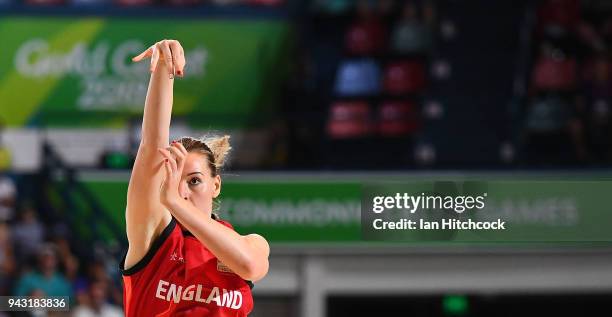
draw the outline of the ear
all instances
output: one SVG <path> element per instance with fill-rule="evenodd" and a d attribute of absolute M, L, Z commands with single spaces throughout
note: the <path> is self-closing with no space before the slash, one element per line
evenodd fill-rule
<path fill-rule="evenodd" d="M 218 175 L 214 177 L 213 183 L 214 187 L 213 188 L 213 198 L 217 198 L 220 193 L 221 187 L 221 177 Z"/>

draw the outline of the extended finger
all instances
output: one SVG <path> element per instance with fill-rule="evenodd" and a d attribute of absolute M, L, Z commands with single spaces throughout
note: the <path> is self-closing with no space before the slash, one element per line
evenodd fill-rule
<path fill-rule="evenodd" d="M 179 168 L 182 167 L 183 162 L 185 157 L 183 153 L 178 149 L 174 146 L 170 146 L 168 149 L 176 158 Z"/>
<path fill-rule="evenodd" d="M 178 148 L 181 153 L 185 156 L 187 156 L 188 152 L 185 148 L 182 143 L 177 141 L 172 144 L 173 146 Z"/>
<path fill-rule="evenodd" d="M 170 152 L 166 149 L 161 149 L 161 148 L 157 150 L 165 157 L 165 161 L 170 163 L 169 164 L 171 165 L 172 171 L 174 174 L 177 170 L 177 164 L 176 160 Z"/>
<path fill-rule="evenodd" d="M 184 147 L 178 142 L 176 142 L 172 144 L 171 148 L 175 151 L 176 151 L 176 155 L 181 158 L 178 166 L 181 173 L 181 175 L 186 161 L 187 154 L 188 154 L 186 150 L 184 150 Z"/>
<path fill-rule="evenodd" d="M 164 160 L 164 164 L 163 162 L 165 173 L 165 182 L 168 182 L 171 180 L 172 174 L 172 169 L 170 164 L 168 160 Z M 168 185 L 167 183 L 165 184 Z"/>
<path fill-rule="evenodd" d="M 181 150 L 180 146 L 181 146 L 180 142 L 172 142 L 170 148 L 175 154 L 183 159 L 184 159 L 187 154 L 185 150 L 185 152 Z"/>
<path fill-rule="evenodd" d="M 159 153 L 165 158 L 163 159 L 174 160 L 174 158 L 172 154 L 166 149 L 162 148 L 158 148 Z"/>
<path fill-rule="evenodd" d="M 151 62 L 150 71 L 153 72 L 156 70 L 157 65 L 160 55 L 159 49 L 155 46 L 155 45 L 151 47 L 152 53 Z"/>
<path fill-rule="evenodd" d="M 152 56 L 153 51 L 151 47 L 150 47 L 138 55 L 132 58 L 133 63 L 134 62 L 138 62 L 145 58 Z"/>
<path fill-rule="evenodd" d="M 168 72 L 170 76 L 170 78 L 174 78 L 173 60 L 173 56 L 168 41 L 164 41 L 160 43 L 159 43 L 158 47 L 162 52 L 164 55 L 164 59 L 167 69 L 168 67 Z"/>
<path fill-rule="evenodd" d="M 185 64 L 184 51 L 182 47 L 178 41 L 173 41 L 170 43 L 170 47 L 172 51 L 173 57 L 173 62 L 175 66 L 176 70 L 176 74 L 183 78 L 184 74 L 184 68 Z"/>

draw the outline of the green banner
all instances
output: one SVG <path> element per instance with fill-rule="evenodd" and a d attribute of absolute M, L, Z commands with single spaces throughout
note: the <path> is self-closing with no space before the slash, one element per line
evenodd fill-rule
<path fill-rule="evenodd" d="M 141 116 L 148 84 L 148 62 L 132 63 L 131 58 L 157 41 L 167 38 L 177 39 L 183 44 L 187 61 L 185 77 L 175 82 L 174 115 L 185 118 L 193 126 L 220 128 L 237 128 L 261 124 L 274 111 L 280 83 L 285 73 L 289 28 L 285 21 L 275 20 L 163 19 L 3 17 L 0 24 L 0 119 L 10 126 L 113 127 L 124 126 L 128 119 Z"/>
<path fill-rule="evenodd" d="M 612 181 L 572 180 L 512 180 L 466 181 L 465 177 L 442 178 L 438 180 L 408 182 L 404 180 L 400 184 L 377 186 L 378 193 L 363 185 L 388 182 L 384 176 L 360 177 L 320 178 L 303 176 L 267 177 L 247 178 L 233 177 L 223 182 L 221 198 L 220 215 L 231 222 L 241 234 L 258 232 L 274 243 L 357 244 L 375 243 L 362 236 L 364 214 L 369 217 L 365 223 L 370 226 L 372 219 L 385 215 L 399 215 L 393 212 L 372 213 L 371 195 L 393 189 L 393 194 L 399 189 L 408 193 L 425 194 L 435 192 L 443 192 L 455 197 L 454 202 L 468 203 L 466 208 L 451 210 L 422 210 L 413 215 L 429 222 L 437 221 L 442 218 L 493 222 L 501 219 L 509 230 L 427 230 L 397 233 L 385 232 L 383 237 L 370 237 L 370 240 L 381 240 L 387 243 L 407 243 L 415 245 L 429 243 L 458 245 L 464 243 L 490 243 L 495 245 L 524 243 L 533 244 L 550 243 L 555 244 L 608 243 L 612 241 L 612 213 L 606 200 L 612 187 Z M 127 188 L 127 181 L 103 180 L 92 178 L 84 178 L 84 183 L 98 198 L 103 207 L 120 226 L 124 228 L 125 195 Z M 476 211 L 473 205 L 465 196 L 472 196 L 477 203 L 484 197 L 484 207 Z"/>
<path fill-rule="evenodd" d="M 360 183 L 301 181 L 283 180 L 276 182 L 265 182 L 261 183 L 234 181 L 223 181 L 219 215 L 231 222 L 240 233 L 260 233 L 273 242 L 313 242 L 317 243 L 342 242 L 354 242 L 360 240 Z M 125 213 L 127 182 L 90 180 L 83 183 L 92 191 L 103 208 L 120 227 L 125 228 Z"/>

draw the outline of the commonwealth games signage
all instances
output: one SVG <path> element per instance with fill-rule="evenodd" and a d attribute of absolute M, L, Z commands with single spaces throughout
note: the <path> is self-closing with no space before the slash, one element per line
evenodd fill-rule
<path fill-rule="evenodd" d="M 253 117 L 258 113 L 265 119 L 267 111 L 271 111 L 285 67 L 284 60 L 289 29 L 284 21 L 250 21 L 143 19 L 130 20 L 117 18 L 50 18 L 4 17 L 0 23 L 0 38 L 4 39 L 0 51 L 0 118 L 10 126 L 32 125 L 74 127 L 102 127 L 123 126 L 130 117 L 138 117 L 142 112 L 149 77 L 147 63 L 132 63 L 130 59 L 160 38 L 174 38 L 180 40 L 184 48 L 187 61 L 185 76 L 176 84 L 174 114 L 188 118 L 193 125 L 220 128 L 237 128 L 255 121 Z"/>
<path fill-rule="evenodd" d="M 242 233 L 258 232 L 272 242 L 329 244 L 338 243 L 404 243 L 416 245 L 433 243 L 447 245 L 462 244 L 531 245 L 540 244 L 550 245 L 612 242 L 612 218 L 606 198 L 612 190 L 612 181 L 595 181 L 585 178 L 568 181 L 556 180 L 517 180 L 486 177 L 476 181 L 455 177 L 451 180 L 423 181 L 408 177 L 397 183 L 377 176 L 329 179 L 296 175 L 287 177 L 235 178 L 224 180 L 219 213 Z M 123 227 L 127 181 L 98 180 L 91 178 L 84 182 L 99 199 L 105 210 Z M 114 201 L 105 197 L 117 197 Z"/>

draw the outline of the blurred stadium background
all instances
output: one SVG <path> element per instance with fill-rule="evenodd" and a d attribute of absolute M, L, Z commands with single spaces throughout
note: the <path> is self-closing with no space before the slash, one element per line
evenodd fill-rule
<path fill-rule="evenodd" d="M 230 220 L 241 233 L 258 232 L 272 242 L 270 273 L 254 287 L 255 309 L 251 316 L 611 316 L 612 256 L 610 244 L 470 244 L 438 243 L 372 244 L 360 240 L 360 184 L 373 180 L 417 180 L 461 176 L 551 176 L 585 180 L 609 178 L 612 159 L 612 0 L 416 0 L 412 1 L 286 0 L 0 0 L 0 295 L 71 295 L 72 316 L 114 316 L 112 307 L 121 308 L 122 294 L 118 262 L 126 248 L 124 213 L 127 182 L 139 137 L 140 120 L 148 78 L 146 65 L 131 65 L 129 58 L 161 38 L 176 38 L 183 43 L 188 61 L 187 76 L 176 83 L 172 136 L 197 135 L 210 131 L 231 133 L 234 150 L 222 193 L 221 216 Z M 104 305 L 108 312 L 96 315 L 94 311 Z"/>

